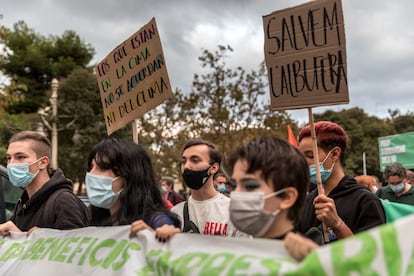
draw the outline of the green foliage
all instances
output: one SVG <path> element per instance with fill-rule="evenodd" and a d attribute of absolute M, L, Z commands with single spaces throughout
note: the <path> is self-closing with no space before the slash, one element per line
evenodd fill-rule
<path fill-rule="evenodd" d="M 36 112 L 39 107 L 48 103 L 48 98 L 45 93 L 48 89 L 53 78 L 65 78 L 77 67 L 85 68 L 91 60 L 94 54 L 94 50 L 90 45 L 83 42 L 75 32 L 71 31 L 66 31 L 61 37 L 55 36 L 45 37 L 36 33 L 33 29 L 29 28 L 25 22 L 21 21 L 14 24 L 13 30 L 8 29 L 2 25 L 0 31 L 0 43 L 4 44 L 5 49 L 7 54 L 3 55 L 0 59 L 0 71 L 14 82 L 14 87 L 10 87 L 8 91 L 9 95 L 25 95 L 5 105 L 6 111 L 10 113 L 29 113 Z M 27 89 L 20 89 L 23 85 Z"/>
<path fill-rule="evenodd" d="M 180 178 L 180 168 L 179 163 L 183 144 L 189 139 L 195 137 L 201 137 L 211 141 L 218 145 L 223 154 L 223 167 L 229 171 L 226 167 L 228 156 L 235 148 L 261 135 L 271 135 L 287 138 L 286 124 L 293 122 L 285 112 L 273 112 L 270 107 L 268 96 L 264 63 L 260 66 L 258 71 L 252 71 L 248 74 L 242 67 L 228 68 L 223 60 L 233 51 L 229 46 L 218 46 L 218 50 L 213 53 L 205 49 L 199 59 L 206 73 L 202 75 L 194 75 L 192 92 L 187 93 L 177 90 L 173 98 L 147 114 L 142 121 L 143 132 L 139 142 L 148 145 L 155 157 L 155 165 L 160 175 L 170 175 L 176 178 Z"/>
<path fill-rule="evenodd" d="M 346 173 L 354 175 L 359 175 L 363 174 L 363 154 L 365 151 L 366 159 L 366 164 L 367 174 L 375 175 L 380 177 L 381 173 L 379 168 L 378 149 L 378 137 L 390 135 L 393 131 L 393 126 L 387 123 L 387 121 L 376 117 L 367 115 L 361 108 L 352 108 L 338 112 L 336 112 L 329 110 L 322 113 L 314 115 L 315 121 L 327 120 L 337 123 L 343 127 L 349 136 L 349 144 L 345 156 L 344 168 Z"/>
<path fill-rule="evenodd" d="M 0 115 L 0 164 L 5 165 L 7 164 L 6 157 L 7 148 L 8 142 L 10 138 L 13 134 L 22 130 L 32 129 L 39 123 L 39 119 L 31 114 L 9 114 L 5 113 L 5 114 Z"/>
<path fill-rule="evenodd" d="M 58 92 L 58 101 L 59 105 L 58 114 L 58 126 L 59 130 L 58 137 L 59 145 L 58 154 L 59 166 L 65 172 L 66 176 L 76 181 L 82 181 L 86 172 L 85 161 L 88 154 L 93 146 L 106 136 L 106 131 L 97 81 L 95 76 L 91 70 L 85 69 L 75 69 L 68 77 L 61 82 Z"/>

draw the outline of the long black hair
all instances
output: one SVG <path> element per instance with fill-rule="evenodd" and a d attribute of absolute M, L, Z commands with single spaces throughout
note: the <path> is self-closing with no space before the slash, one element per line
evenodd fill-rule
<path fill-rule="evenodd" d="M 102 210 L 92 207 L 92 224 L 99 225 L 108 225 L 115 224 L 124 225 L 131 224 L 133 221 L 143 219 L 149 226 L 153 218 L 158 214 L 162 213 L 169 214 L 172 219 L 176 222 L 176 216 L 168 211 L 161 196 L 159 185 L 157 185 L 151 160 L 145 149 L 141 146 L 126 139 L 108 138 L 95 145 L 89 154 L 87 161 L 88 173 L 91 169 L 93 159 L 101 169 L 111 169 L 116 176 L 122 176 L 125 180 L 125 184 L 122 191 L 119 196 L 120 207 L 111 219 L 111 223 L 102 221 L 102 213 L 109 214 L 108 210 Z"/>

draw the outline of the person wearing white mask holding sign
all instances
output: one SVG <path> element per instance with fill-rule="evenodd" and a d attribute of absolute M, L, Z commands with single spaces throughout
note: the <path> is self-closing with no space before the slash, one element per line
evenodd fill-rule
<path fill-rule="evenodd" d="M 49 168 L 49 163 L 51 152 L 51 145 L 49 140 L 41 133 L 33 131 L 23 131 L 13 135 L 9 141 L 7 152 L 7 169 L 10 182 L 15 186 L 23 188 L 23 192 L 15 208 L 15 210 L 10 220 L 0 225 L 0 234 L 4 236 L 12 232 L 27 232 L 30 234 L 35 228 L 51 228 L 63 230 L 79 228 L 88 226 L 88 215 L 87 208 L 82 201 L 73 194 L 73 185 L 71 181 L 64 176 L 63 172 L 59 169 L 53 170 Z"/>
<path fill-rule="evenodd" d="M 88 171 L 85 178 L 87 193 L 90 201 L 92 218 L 91 225 L 98 226 L 127 225 L 131 224 L 131 237 L 135 236 L 138 231 L 145 229 L 154 230 L 163 225 L 171 225 L 178 228 L 180 225 L 178 218 L 172 213 L 168 211 L 161 196 L 160 187 L 156 182 L 151 160 L 148 154 L 143 147 L 126 139 L 108 138 L 95 145 L 89 154 L 87 162 L 88 167 Z"/>

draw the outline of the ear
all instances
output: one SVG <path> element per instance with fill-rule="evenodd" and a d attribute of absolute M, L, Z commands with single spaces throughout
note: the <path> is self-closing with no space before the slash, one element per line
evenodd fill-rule
<path fill-rule="evenodd" d="M 295 203 L 298 197 L 298 192 L 296 188 L 292 187 L 287 187 L 285 191 L 281 197 L 280 209 L 283 210 L 287 210 L 292 207 Z"/>
<path fill-rule="evenodd" d="M 334 147 L 332 150 L 331 155 L 333 160 L 335 161 L 340 160 L 341 150 L 339 147 Z"/>
<path fill-rule="evenodd" d="M 39 168 L 42 169 L 46 169 L 48 167 L 49 163 L 49 158 L 46 156 L 44 156 L 44 158 L 43 156 L 39 162 L 39 166 L 40 164 Z"/>
<path fill-rule="evenodd" d="M 217 163 L 213 163 L 213 164 L 210 168 L 210 173 L 213 175 L 218 172 L 220 165 Z"/>

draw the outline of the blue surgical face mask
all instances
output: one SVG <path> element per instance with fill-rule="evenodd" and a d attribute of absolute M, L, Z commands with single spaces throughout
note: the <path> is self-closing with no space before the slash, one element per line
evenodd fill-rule
<path fill-rule="evenodd" d="M 391 185 L 390 186 L 391 190 L 395 193 L 400 193 L 402 190 L 403 192 L 403 190 L 405 186 L 404 182 L 394 185 L 389 184 Z"/>
<path fill-rule="evenodd" d="M 40 158 L 32 163 L 9 163 L 7 166 L 8 176 L 11 183 L 16 187 L 24 187 L 31 183 L 35 177 L 36 177 L 40 170 L 39 170 L 35 173 L 31 173 L 29 170 L 29 166 L 30 166 L 38 162 Z"/>
<path fill-rule="evenodd" d="M 335 164 L 336 163 L 333 163 L 330 169 L 326 170 L 323 165 L 326 161 L 331 152 L 332 151 L 330 151 L 322 162 L 319 162 L 319 166 L 321 178 L 321 180 L 323 184 L 328 180 L 332 173 L 333 168 Z M 317 177 L 316 166 L 314 165 L 310 165 L 309 168 L 310 178 L 310 182 L 316 185 L 317 183 Z"/>
<path fill-rule="evenodd" d="M 221 193 L 225 193 L 227 192 L 227 188 L 226 188 L 225 184 L 218 184 L 217 187 L 217 191 Z"/>
<path fill-rule="evenodd" d="M 101 208 L 110 209 L 114 204 L 118 198 L 121 191 L 117 193 L 113 193 L 112 186 L 113 182 L 120 177 L 111 178 L 111 177 L 102 176 L 90 173 L 87 173 L 85 179 L 86 187 L 89 200 L 92 205 Z"/>

